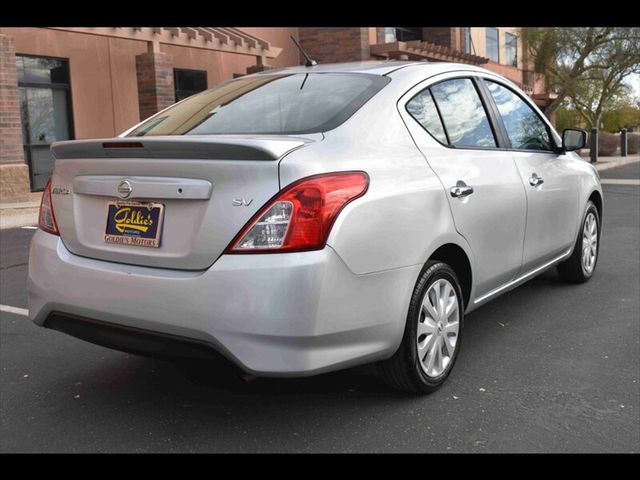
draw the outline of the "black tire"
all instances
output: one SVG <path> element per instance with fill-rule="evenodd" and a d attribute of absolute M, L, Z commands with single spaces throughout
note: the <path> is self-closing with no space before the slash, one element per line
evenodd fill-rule
<path fill-rule="evenodd" d="M 594 203 L 589 201 L 583 215 L 572 255 L 566 260 L 557 265 L 557 270 L 560 276 L 565 282 L 579 284 L 588 281 L 594 274 L 599 256 L 601 226 L 598 211 Z M 583 232 L 586 220 L 590 212 L 595 216 L 597 229 L 597 241 L 595 262 L 591 271 L 587 271 L 583 265 L 582 261 L 583 241 Z"/>
<path fill-rule="evenodd" d="M 438 261 L 428 261 L 422 270 L 412 294 L 402 342 L 394 355 L 390 358 L 377 363 L 378 374 L 385 383 L 395 389 L 418 394 L 430 393 L 438 389 L 444 382 L 450 373 L 457 358 L 462 338 L 464 315 L 464 302 L 460 285 L 455 272 L 445 263 Z M 438 279 L 446 279 L 454 288 L 458 301 L 459 319 L 458 336 L 451 359 L 442 373 L 436 377 L 428 376 L 424 371 L 418 358 L 417 337 L 417 330 L 423 298 L 429 289 Z"/>

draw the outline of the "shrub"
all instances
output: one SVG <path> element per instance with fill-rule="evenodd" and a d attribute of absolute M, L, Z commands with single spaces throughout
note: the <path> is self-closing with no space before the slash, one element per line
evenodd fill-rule
<path fill-rule="evenodd" d="M 627 140 L 627 154 L 637 154 L 640 150 L 640 133 L 629 133 Z"/>
<path fill-rule="evenodd" d="M 620 136 L 611 133 L 600 131 L 598 135 L 598 154 L 601 156 L 611 156 L 615 154 L 620 143 Z"/>

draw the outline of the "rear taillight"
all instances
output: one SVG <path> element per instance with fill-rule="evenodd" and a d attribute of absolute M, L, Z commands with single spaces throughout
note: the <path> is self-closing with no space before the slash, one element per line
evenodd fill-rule
<path fill-rule="evenodd" d="M 370 177 L 364 172 L 355 172 L 340 172 L 310 176 L 293 183 L 286 187 L 272 199 L 254 216 L 234 239 L 227 249 L 225 253 L 261 253 L 298 251 L 322 249 L 325 245 L 332 226 L 340 211 L 350 202 L 366 193 Z"/>
<path fill-rule="evenodd" d="M 59 235 L 59 233 L 52 204 L 51 193 L 51 178 L 49 178 L 44 189 L 40 207 L 38 225 L 42 230 L 55 235 Z"/>

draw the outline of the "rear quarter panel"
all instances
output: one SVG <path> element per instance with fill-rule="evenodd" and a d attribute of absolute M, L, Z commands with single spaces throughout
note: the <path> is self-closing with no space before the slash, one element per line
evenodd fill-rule
<path fill-rule="evenodd" d="M 415 145 L 396 109 L 397 93 L 392 89 L 386 93 L 384 89 L 339 128 L 325 133 L 325 140 L 301 150 L 292 152 L 280 162 L 281 187 L 309 175 L 336 171 L 363 170 L 370 176 L 370 184 L 367 193 L 346 206 L 337 218 L 327 242 L 339 255 L 353 273 L 360 275 L 425 263 L 434 250 L 446 243 L 455 243 L 462 247 L 472 260 L 470 251 L 463 238 L 456 233 L 443 186 Z"/>

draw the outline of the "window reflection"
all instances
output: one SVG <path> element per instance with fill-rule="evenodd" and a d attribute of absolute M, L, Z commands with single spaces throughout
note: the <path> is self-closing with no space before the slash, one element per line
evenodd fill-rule
<path fill-rule="evenodd" d="M 507 88 L 497 83 L 485 80 L 485 83 L 496 103 L 503 120 L 512 148 L 530 150 L 552 150 L 548 130 L 546 125 L 529 105 L 517 95 Z"/>
<path fill-rule="evenodd" d="M 465 78 L 451 80 L 439 83 L 431 87 L 432 92 L 441 114 L 451 145 L 459 147 L 497 147 L 486 113 L 476 90 L 471 80 Z"/>
<path fill-rule="evenodd" d="M 448 143 L 443 127 L 430 91 L 427 89 L 419 93 L 407 103 L 407 110 L 425 129 L 430 134 L 437 140 L 444 144 Z"/>
<path fill-rule="evenodd" d="M 144 123 L 129 134 L 129 136 L 225 134 L 290 134 L 320 132 L 334 129 L 348 118 L 389 81 L 386 77 L 368 74 L 310 73 L 312 74 L 268 75 L 252 76 L 231 81 L 193 96 L 167 110 L 159 123 L 154 119 Z"/>

